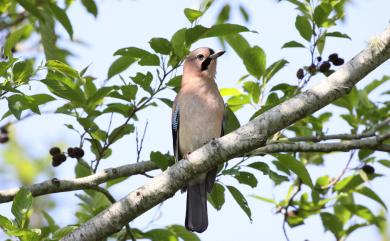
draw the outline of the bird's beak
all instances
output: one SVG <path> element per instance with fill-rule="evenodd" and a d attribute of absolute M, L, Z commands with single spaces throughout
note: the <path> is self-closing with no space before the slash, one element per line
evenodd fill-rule
<path fill-rule="evenodd" d="M 224 50 L 220 50 L 218 51 L 208 57 L 211 59 L 216 59 L 224 54 L 226 52 Z"/>

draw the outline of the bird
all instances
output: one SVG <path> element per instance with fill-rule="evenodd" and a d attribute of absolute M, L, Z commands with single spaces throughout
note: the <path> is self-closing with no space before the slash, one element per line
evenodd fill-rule
<path fill-rule="evenodd" d="M 214 139 L 223 136 L 223 120 L 225 105 L 215 80 L 216 72 L 217 59 L 225 53 L 223 50 L 217 51 L 207 47 L 202 47 L 194 50 L 185 58 L 181 83 L 181 87 L 173 103 L 172 110 L 172 127 L 173 147 L 175 160 L 179 161 L 188 156 L 192 152 Z M 208 226 L 207 203 L 207 192 L 210 193 L 216 178 L 217 167 L 190 180 L 182 190 L 183 191 L 187 190 L 187 196 L 185 222 L 185 227 L 191 231 L 201 233 L 205 231 Z"/>

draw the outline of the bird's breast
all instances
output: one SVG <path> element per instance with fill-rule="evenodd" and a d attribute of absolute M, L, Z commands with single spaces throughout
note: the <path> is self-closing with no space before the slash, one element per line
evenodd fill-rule
<path fill-rule="evenodd" d="M 211 140 L 211 139 L 220 137 L 221 133 L 224 105 L 223 100 L 218 91 L 202 91 L 197 92 L 190 92 L 181 96 L 182 100 L 180 101 L 181 105 L 179 106 L 180 110 L 180 123 L 179 134 L 180 152 L 184 155 L 197 149 Z"/>

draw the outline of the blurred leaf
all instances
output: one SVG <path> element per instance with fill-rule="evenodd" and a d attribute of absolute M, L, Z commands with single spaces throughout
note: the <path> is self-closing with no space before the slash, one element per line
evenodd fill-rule
<path fill-rule="evenodd" d="M 264 52 L 260 47 L 256 46 L 253 47 L 248 49 L 247 49 L 244 54 L 244 64 L 249 73 L 258 79 L 259 79 L 265 74 L 266 60 L 266 56 Z"/>
<path fill-rule="evenodd" d="M 159 66 L 160 64 L 160 60 L 157 55 L 148 53 L 149 54 L 144 55 L 138 63 L 139 65 L 144 66 Z"/>
<path fill-rule="evenodd" d="M 73 38 L 73 29 L 70 21 L 65 11 L 57 6 L 55 3 L 48 2 L 48 5 L 57 20 L 58 20 L 68 33 L 71 39 Z"/>
<path fill-rule="evenodd" d="M 112 131 L 108 138 L 109 143 L 113 143 L 122 138 L 122 137 L 131 133 L 134 131 L 134 125 L 132 124 L 125 124 L 127 125 L 122 125 L 118 127 Z"/>
<path fill-rule="evenodd" d="M 202 38 L 217 37 L 219 37 L 227 35 L 236 34 L 242 32 L 247 32 L 250 30 L 244 26 L 236 24 L 224 23 L 222 24 L 216 24 L 210 27 L 202 36 Z"/>
<path fill-rule="evenodd" d="M 324 33 L 322 33 L 318 39 L 317 42 L 317 49 L 320 55 L 322 55 L 323 51 L 325 47 L 326 37 L 326 32 Z"/>
<path fill-rule="evenodd" d="M 137 60 L 132 57 L 124 56 L 122 56 L 114 61 L 109 68 L 107 78 L 109 79 L 115 75 L 116 75 L 124 71 L 125 70 Z"/>
<path fill-rule="evenodd" d="M 24 35 L 32 30 L 32 26 L 30 25 L 24 25 L 16 30 L 9 33 L 8 37 L 7 37 L 3 47 L 4 49 L 4 55 L 10 57 L 12 56 L 12 51 L 11 51 L 20 40 L 22 37 Z"/>
<path fill-rule="evenodd" d="M 223 186 L 218 183 L 214 183 L 211 193 L 208 196 L 208 200 L 216 210 L 220 210 L 225 202 L 225 190 L 224 186 Z"/>
<path fill-rule="evenodd" d="M 372 92 L 375 89 L 384 83 L 386 83 L 389 79 L 390 81 L 390 76 L 386 76 L 386 75 L 381 78 L 383 79 L 377 79 L 373 80 L 373 81 L 364 87 L 364 91 L 368 94 Z"/>
<path fill-rule="evenodd" d="M 44 19 L 40 11 L 39 10 L 34 4 L 27 0 L 16 0 L 16 2 L 22 6 L 25 10 L 33 15 L 39 19 L 42 20 Z"/>
<path fill-rule="evenodd" d="M 64 83 L 57 80 L 49 79 L 44 79 L 39 81 L 45 84 L 52 93 L 60 97 L 80 104 L 85 103 L 85 99 L 82 91 L 78 88 L 73 88 L 67 84 Z"/>
<path fill-rule="evenodd" d="M 25 225 L 27 221 L 28 216 L 27 218 L 28 213 L 32 206 L 32 195 L 30 191 L 26 188 L 22 186 L 15 196 L 13 200 L 13 202 L 11 210 L 12 213 L 15 217 L 16 221 L 18 224 L 19 228 L 25 228 Z"/>
<path fill-rule="evenodd" d="M 258 199 L 262 201 L 270 203 L 276 205 L 278 204 L 275 200 L 268 198 L 263 197 L 256 195 L 251 195 L 251 197 Z"/>
<path fill-rule="evenodd" d="M 46 62 L 46 66 L 49 70 L 56 71 L 57 71 L 69 77 L 77 79 L 80 79 L 80 76 L 77 70 L 76 70 L 70 66 L 60 61 L 56 60 L 49 60 Z"/>
<path fill-rule="evenodd" d="M 386 211 L 388 210 L 386 205 L 380 197 L 371 189 L 367 187 L 363 186 L 356 189 L 356 192 L 361 194 L 379 203 Z"/>
<path fill-rule="evenodd" d="M 200 241 L 200 240 L 195 233 L 189 231 L 184 227 L 180 225 L 171 225 L 167 227 L 171 232 L 175 233 L 177 237 L 179 237 L 184 241 Z"/>
<path fill-rule="evenodd" d="M 198 19 L 198 18 L 202 16 L 203 13 L 197 10 L 192 9 L 188 8 L 185 8 L 184 11 L 185 16 L 186 16 L 190 23 L 192 23 Z"/>
<path fill-rule="evenodd" d="M 332 6 L 329 4 L 331 3 L 323 2 L 317 6 L 314 11 L 313 17 L 316 24 L 321 27 L 322 25 L 327 19 L 332 10 Z"/>
<path fill-rule="evenodd" d="M 364 182 L 362 178 L 358 175 L 353 175 L 355 176 L 349 176 L 344 178 L 340 181 L 334 186 L 334 189 L 339 192 L 346 192 L 352 189 L 354 189 L 358 186 Z"/>
<path fill-rule="evenodd" d="M 292 156 L 287 154 L 273 154 L 273 156 L 277 158 L 280 162 L 283 165 L 293 172 L 301 179 L 303 183 L 312 188 L 313 188 L 313 184 L 309 173 L 303 164 Z"/>
<path fill-rule="evenodd" d="M 252 221 L 251 214 L 251 210 L 248 205 L 247 201 L 240 191 L 234 187 L 232 186 L 227 185 L 227 187 L 230 192 L 235 200 L 239 205 L 241 208 L 246 214 L 250 220 L 251 221 Z"/>
<path fill-rule="evenodd" d="M 17 228 L 18 227 L 14 227 L 12 222 L 7 217 L 0 215 L 0 228 L 1 228 L 7 232 L 9 230 L 13 230 Z"/>
<path fill-rule="evenodd" d="M 66 235 L 70 233 L 79 227 L 75 226 L 66 226 L 62 228 L 57 230 L 52 234 L 52 238 L 55 240 L 59 240 L 63 238 Z"/>
<path fill-rule="evenodd" d="M 265 70 L 264 81 L 267 82 L 279 71 L 289 63 L 287 60 L 282 59 L 277 61 L 272 64 Z"/>
<path fill-rule="evenodd" d="M 223 128 L 224 135 L 225 135 L 235 130 L 240 127 L 240 123 L 239 121 L 232 110 L 227 106 L 226 106 L 224 111 Z"/>
<path fill-rule="evenodd" d="M 232 34 L 234 35 L 229 35 L 225 37 L 225 38 L 228 43 L 240 57 L 242 59 L 244 59 L 244 55 L 246 51 L 246 50 L 250 48 L 250 46 L 247 40 L 240 35 L 238 34 Z"/>
<path fill-rule="evenodd" d="M 251 173 L 243 171 L 240 171 L 233 177 L 239 181 L 239 183 L 247 185 L 253 188 L 257 186 L 258 182 L 255 176 Z"/>
<path fill-rule="evenodd" d="M 282 47 L 283 48 L 304 48 L 306 47 L 302 44 L 296 41 L 288 41 L 290 42 L 286 42 Z"/>
<path fill-rule="evenodd" d="M 260 171 L 265 175 L 267 175 L 273 180 L 276 185 L 279 185 L 281 183 L 290 180 L 285 176 L 279 175 L 279 174 L 271 170 L 267 164 L 263 162 L 255 162 L 250 164 L 247 166 L 256 169 Z"/>
<path fill-rule="evenodd" d="M 305 40 L 310 41 L 312 34 L 312 28 L 310 23 L 306 17 L 297 15 L 295 22 L 295 26 L 297 30 L 298 30 L 300 34 Z"/>
<path fill-rule="evenodd" d="M 226 96 L 233 96 L 241 94 L 241 92 L 236 88 L 222 88 L 220 89 L 220 93 L 223 97 Z"/>
<path fill-rule="evenodd" d="M 230 18 L 230 14 L 231 8 L 229 4 L 228 3 L 224 5 L 220 11 L 216 19 L 216 23 L 221 24 L 221 23 L 225 23 Z"/>
<path fill-rule="evenodd" d="M 151 47 L 156 53 L 160 53 L 166 55 L 167 55 L 171 52 L 172 48 L 171 44 L 167 39 L 163 38 L 152 38 L 149 42 L 149 43 Z"/>
<path fill-rule="evenodd" d="M 351 40 L 351 38 L 346 34 L 336 31 L 334 32 L 327 32 L 326 35 L 328 37 L 333 37 L 342 38 L 346 38 Z"/>
<path fill-rule="evenodd" d="M 336 238 L 338 238 L 340 237 L 343 230 L 343 226 L 339 219 L 334 215 L 330 213 L 326 212 L 324 212 L 320 214 L 323 225 L 325 228 L 325 230 L 329 230 L 330 231 L 334 234 Z"/>
<path fill-rule="evenodd" d="M 241 15 L 244 19 L 245 22 L 249 22 L 250 17 L 248 12 L 243 5 L 240 5 L 239 8 Z"/>
<path fill-rule="evenodd" d="M 87 10 L 88 12 L 94 15 L 94 17 L 97 17 L 98 11 L 97 5 L 96 4 L 94 0 L 83 0 L 81 1 L 84 6 Z"/>

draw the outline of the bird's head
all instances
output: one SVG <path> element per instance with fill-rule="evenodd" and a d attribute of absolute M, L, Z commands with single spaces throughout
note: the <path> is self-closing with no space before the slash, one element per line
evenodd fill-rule
<path fill-rule="evenodd" d="M 226 52 L 221 50 L 219 51 L 214 51 L 213 49 L 205 47 L 201 47 L 196 49 L 189 54 L 186 58 L 184 64 L 184 75 L 190 77 L 200 77 L 206 79 L 214 79 L 216 72 L 216 66 L 217 58 L 224 54 Z"/>

